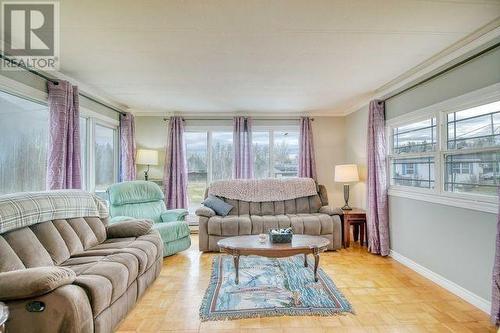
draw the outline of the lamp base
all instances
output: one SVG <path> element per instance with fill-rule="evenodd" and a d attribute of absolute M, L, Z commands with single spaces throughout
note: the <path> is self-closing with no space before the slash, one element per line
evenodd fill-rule
<path fill-rule="evenodd" d="M 340 209 L 345 210 L 352 210 L 352 208 L 347 204 L 345 205 Z"/>
<path fill-rule="evenodd" d="M 344 195 L 345 205 L 340 209 L 345 210 L 352 210 L 352 208 L 348 205 L 349 197 L 349 186 L 348 184 L 344 184 Z"/>

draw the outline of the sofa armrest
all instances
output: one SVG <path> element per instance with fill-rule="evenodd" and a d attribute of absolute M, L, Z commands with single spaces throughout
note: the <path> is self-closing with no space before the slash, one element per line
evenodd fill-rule
<path fill-rule="evenodd" d="M 202 206 L 198 208 L 195 213 L 198 216 L 203 216 L 209 218 L 216 215 L 216 214 L 214 210 L 210 208 L 205 206 Z"/>
<path fill-rule="evenodd" d="M 167 222 L 184 221 L 186 216 L 188 215 L 188 211 L 185 209 L 173 209 L 169 210 L 165 211 L 167 212 L 162 213 L 160 217 L 162 222 Z"/>
<path fill-rule="evenodd" d="M 332 208 L 329 206 L 322 206 L 319 211 L 319 213 L 326 214 L 331 215 L 329 216 L 337 215 L 341 216 L 343 215 L 343 211 L 339 208 Z"/>
<path fill-rule="evenodd" d="M 139 237 L 149 233 L 152 228 L 153 222 L 149 220 L 144 220 L 134 219 L 132 220 L 128 220 L 108 225 L 106 228 L 107 238 L 116 238 L 135 237 Z"/>
<path fill-rule="evenodd" d="M 73 283 L 76 278 L 75 272 L 68 268 L 54 266 L 52 267 L 38 267 L 0 273 L 0 301 L 6 301 L 30 298 L 39 296 L 51 292 L 59 287 Z"/>

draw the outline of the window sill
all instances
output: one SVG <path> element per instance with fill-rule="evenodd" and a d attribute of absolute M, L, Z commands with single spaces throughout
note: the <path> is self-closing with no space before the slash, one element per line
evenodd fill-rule
<path fill-rule="evenodd" d="M 394 188 L 390 188 L 388 192 L 389 196 L 401 197 L 434 203 L 444 205 L 473 210 L 496 214 L 499 208 L 497 203 L 478 200 L 474 198 L 464 198 L 459 195 L 449 194 L 441 194 L 428 192 L 407 190 L 408 189 Z"/>

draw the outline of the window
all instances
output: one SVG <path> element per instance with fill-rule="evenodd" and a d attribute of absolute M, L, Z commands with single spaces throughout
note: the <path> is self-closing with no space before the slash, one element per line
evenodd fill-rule
<path fill-rule="evenodd" d="M 230 179 L 232 178 L 233 160 L 233 136 L 232 132 L 212 132 L 211 156 L 212 174 L 211 180 L 219 180 Z"/>
<path fill-rule="evenodd" d="M 21 94 L 26 92 L 23 86 L 15 86 L 7 88 L 14 93 L 0 91 L 0 166 L 0 194 L 24 191 L 41 191 L 46 189 L 47 161 L 49 134 L 49 112 L 46 99 L 40 95 L 35 95 L 30 98 L 21 98 Z M 95 191 L 103 193 L 109 185 L 116 182 L 118 177 L 118 121 L 114 120 L 81 106 L 79 122 L 80 127 L 81 182 L 83 190 Z"/>
<path fill-rule="evenodd" d="M 186 154 L 188 170 L 188 192 L 189 210 L 193 212 L 200 205 L 203 200 L 206 187 L 212 180 L 232 179 L 233 159 L 233 136 L 231 131 L 221 130 L 217 131 L 201 130 L 191 131 L 188 129 L 185 133 Z"/>
<path fill-rule="evenodd" d="M 254 131 L 252 134 L 252 146 L 253 152 L 254 178 L 258 179 L 270 177 L 270 152 L 269 148 L 270 146 L 270 131 Z"/>
<path fill-rule="evenodd" d="M 208 149 L 207 144 L 208 132 L 186 132 L 185 135 L 188 176 L 188 192 L 189 210 L 193 211 L 200 206 L 203 200 L 208 181 Z"/>
<path fill-rule="evenodd" d="M 395 154 L 408 153 L 414 153 L 434 151 L 436 146 L 436 117 L 424 120 L 400 127 L 393 128 L 393 151 Z"/>
<path fill-rule="evenodd" d="M 495 102 L 447 114 L 447 135 L 446 142 L 448 150 L 445 156 L 445 166 L 444 187 L 445 191 L 462 193 L 479 194 L 494 196 L 500 183 L 499 165 L 500 161 L 500 102 Z"/>
<path fill-rule="evenodd" d="M 200 205 L 203 200 L 205 189 L 210 182 L 217 180 L 231 179 L 233 171 L 233 160 L 234 156 L 233 137 L 231 126 L 217 126 L 213 129 L 196 125 L 191 128 L 187 127 L 185 134 L 186 155 L 188 170 L 188 193 L 189 209 L 192 213 Z M 292 177 L 298 175 L 298 162 L 299 136 L 298 127 L 290 126 L 273 129 L 267 126 L 254 128 L 252 135 L 252 141 L 254 172 L 254 178 L 283 177 Z"/>
<path fill-rule="evenodd" d="M 1 135 L 0 148 L 0 194 L 27 191 L 36 191 L 45 190 L 46 186 L 47 153 L 48 139 L 48 109 L 46 105 L 41 104 L 6 93 L 0 91 L 0 131 Z"/>
<path fill-rule="evenodd" d="M 443 197 L 450 197 L 462 200 L 472 199 L 476 202 L 494 203 L 497 189 L 500 184 L 500 104 L 498 91 L 494 101 L 492 93 L 481 97 L 481 92 L 473 92 L 473 94 L 441 103 L 437 106 L 428 108 L 419 120 L 417 112 L 388 121 L 390 178 L 392 194 L 413 189 L 419 193 L 438 194 Z M 461 107 L 456 101 L 464 101 Z M 465 103 L 478 105 L 471 107 Z"/>
<path fill-rule="evenodd" d="M 274 177 L 296 177 L 298 174 L 298 164 L 299 142 L 299 132 L 281 131 L 276 131 L 274 134 L 273 161 L 274 161 L 273 167 Z"/>
<path fill-rule="evenodd" d="M 394 159 L 392 163 L 393 170 L 392 177 L 392 184 L 395 185 L 408 186 L 424 188 L 434 188 L 435 179 L 434 178 L 434 161 L 432 157 L 426 157 L 422 158 Z"/>
<path fill-rule="evenodd" d="M 436 131 L 436 117 L 431 117 L 426 119 L 406 124 L 393 128 L 391 135 L 392 144 L 391 165 L 391 185 L 404 186 L 429 189 L 434 188 L 435 184 L 434 170 L 435 166 L 434 159 L 434 153 L 436 149 L 437 138 Z"/>
<path fill-rule="evenodd" d="M 480 148 L 500 146 L 500 102 L 495 102 L 457 112 L 452 112 L 447 115 L 447 129 L 448 133 L 447 142 L 448 149 L 463 149 Z"/>
<path fill-rule="evenodd" d="M 117 129 L 108 127 L 99 124 L 95 124 L 95 131 L 94 153 L 95 159 L 95 192 L 104 192 L 108 187 L 117 181 L 117 166 Z"/>

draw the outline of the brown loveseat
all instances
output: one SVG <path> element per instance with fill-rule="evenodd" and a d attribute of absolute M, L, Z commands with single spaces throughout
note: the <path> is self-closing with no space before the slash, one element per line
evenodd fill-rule
<path fill-rule="evenodd" d="M 197 209 L 196 214 L 199 218 L 199 251 L 219 251 L 217 244 L 219 240 L 228 237 L 242 235 L 255 235 L 268 232 L 272 228 L 285 228 L 292 227 L 294 233 L 321 236 L 330 240 L 328 250 L 336 250 L 341 248 L 341 219 L 342 211 L 338 209 L 331 209 L 328 205 L 328 198 L 326 188 L 322 185 L 314 185 L 314 189 L 311 195 L 296 197 L 286 200 L 258 200 L 251 201 L 230 199 L 221 195 L 217 195 L 220 199 L 233 206 L 228 215 L 224 216 L 217 215 L 214 210 L 204 206 Z M 223 181 L 231 186 L 234 193 L 246 193 L 259 192 L 250 190 L 248 186 L 268 186 L 278 194 L 288 187 L 287 182 L 291 182 L 296 186 L 310 185 L 307 180 L 293 179 L 277 181 L 272 179 L 252 181 L 237 180 L 233 181 Z M 222 182 L 215 182 L 206 190 L 205 197 L 210 193 L 211 187 Z M 274 189 L 276 185 L 284 187 L 281 189 Z"/>
<path fill-rule="evenodd" d="M 107 226 L 107 210 L 101 199 L 82 191 L 52 191 L 48 192 L 23 193 L 0 196 L 0 300 L 7 305 L 10 313 L 6 326 L 8 332 L 111 332 L 132 308 L 138 299 L 159 274 L 161 269 L 163 244 L 158 233 L 151 229 L 151 222 L 136 220 Z"/>

